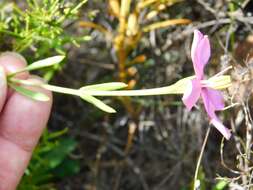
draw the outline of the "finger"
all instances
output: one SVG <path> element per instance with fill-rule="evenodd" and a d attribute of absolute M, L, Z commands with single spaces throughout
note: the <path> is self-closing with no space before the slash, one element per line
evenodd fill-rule
<path fill-rule="evenodd" d="M 5 103 L 7 94 L 7 86 L 6 75 L 3 67 L 0 66 L 0 114 Z"/>
<path fill-rule="evenodd" d="M 18 54 L 14 52 L 5 52 L 0 55 L 0 67 L 1 65 L 4 69 L 5 74 L 7 75 L 11 73 L 17 72 L 19 70 L 23 69 L 27 64 L 26 60 L 19 54 Z M 17 74 L 15 77 L 22 79 L 27 79 L 29 75 L 29 73 L 27 72 L 24 72 Z M 13 91 L 10 88 L 7 92 L 7 98 L 11 95 Z M 0 95 L 0 108 L 4 101 L 2 101 L 6 99 L 5 98 L 1 97 L 1 93 Z M 6 79 L 2 80 L 4 79 L 0 78 L 1 82 L 6 82 Z M 6 91 L 2 91 L 4 95 L 6 92 Z M 1 86 L 0 89 L 1 90 L 2 90 Z"/>
<path fill-rule="evenodd" d="M 7 74 L 13 73 L 18 71 L 24 68 L 27 64 L 26 60 L 19 54 L 18 54 L 14 52 L 5 52 L 0 55 L 0 64 L 5 70 Z M 17 76 L 15 77 L 22 79 L 27 79 L 29 75 L 28 72 L 24 72 L 17 74 Z"/>
<path fill-rule="evenodd" d="M 53 101 L 43 102 L 36 101 L 23 96 L 15 92 L 14 92 L 9 99 L 3 112 L 0 118 L 0 169 L 0 190 L 11 190 L 15 189 L 23 174 L 27 166 L 31 156 L 33 150 L 37 143 L 48 120 L 52 102 Z M 29 89 L 41 92 L 47 94 L 50 98 L 52 100 L 51 93 L 47 91 L 34 87 Z"/>
<path fill-rule="evenodd" d="M 22 176 L 27 166 L 31 156 L 33 150 L 36 145 L 43 130 L 48 120 L 51 108 L 52 102 L 52 97 L 51 93 L 42 89 L 33 87 L 32 90 L 38 91 L 46 94 L 50 97 L 50 101 L 46 102 L 38 102 L 23 96 L 15 92 L 10 96 L 4 108 L 0 117 L 0 169 L 0 190 L 14 190 Z M 6 72 L 16 72 L 15 68 L 22 69 L 23 66 L 25 66 L 24 61 L 17 56 L 13 56 L 9 54 L 3 56 L 6 58 L 0 57 L 0 65 L 4 65 Z M 24 78 L 28 77 L 28 74 L 24 75 L 20 75 L 18 76 Z M 6 63 L 8 59 L 9 64 Z M 35 80 L 34 78 L 29 80 Z M 18 67 L 12 66 L 14 65 Z"/>
<path fill-rule="evenodd" d="M 0 55 L 0 114 L 1 112 L 6 100 L 7 91 L 7 87 L 6 74 L 17 71 L 17 70 L 21 69 L 26 66 L 26 62 L 24 58 L 23 57 L 16 53 L 10 52 L 5 52 Z M 28 72 L 24 72 L 24 73 L 18 75 L 17 77 L 25 79 L 28 77 Z"/>
<path fill-rule="evenodd" d="M 24 96 L 16 92 L 14 92 L 7 102 L 2 114 L 0 117 L 0 135 L 10 140 L 24 149 L 28 151 L 32 151 L 35 146 L 36 146 L 38 139 L 47 123 L 51 107 L 52 101 L 51 102 L 52 96 L 50 92 L 45 90 L 38 87 L 24 87 L 30 89 L 37 92 L 41 92 L 49 97 L 51 101 L 43 102 L 34 100 Z M 33 77 L 27 80 L 39 83 L 43 81 Z"/>

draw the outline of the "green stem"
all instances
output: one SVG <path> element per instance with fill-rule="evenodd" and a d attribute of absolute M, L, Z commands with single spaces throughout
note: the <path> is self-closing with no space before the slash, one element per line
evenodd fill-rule
<path fill-rule="evenodd" d="M 80 94 L 80 90 L 76 89 L 74 89 L 62 87 L 51 85 L 40 82 L 36 82 L 32 81 L 22 80 L 14 78 L 10 78 L 6 77 L 8 78 L 8 82 L 9 84 L 13 83 L 29 86 L 35 86 L 43 88 L 47 90 L 59 93 L 63 93 L 66 94 L 79 96 Z"/>
<path fill-rule="evenodd" d="M 46 84 L 42 84 L 39 86 L 50 91 L 56 92 L 58 93 L 62 93 L 66 94 L 79 96 L 80 95 L 80 91 L 78 89 L 74 89 L 62 87 L 52 85 Z"/>
<path fill-rule="evenodd" d="M 181 92 L 177 89 L 176 89 L 174 85 L 171 85 L 171 86 L 156 88 L 151 89 L 133 90 L 128 90 L 110 91 L 101 91 L 89 90 L 85 91 L 84 89 L 83 93 L 88 94 L 94 96 L 149 96 L 158 95 L 175 94 L 181 94 L 184 92 Z"/>
<path fill-rule="evenodd" d="M 13 83 L 15 83 L 30 86 L 38 86 L 51 91 L 59 93 L 74 95 L 79 96 L 83 95 L 100 96 L 151 96 L 155 95 L 176 94 L 181 94 L 184 92 L 177 87 L 179 86 L 173 85 L 165 87 L 164 87 L 149 89 L 138 90 L 134 90 L 106 91 L 90 90 L 74 89 L 56 86 L 42 83 L 38 82 L 23 80 L 13 78 L 9 78 L 8 82 Z"/>
<path fill-rule="evenodd" d="M 205 148 L 207 141 L 209 136 L 210 130 L 211 127 L 209 126 L 206 133 L 201 149 L 201 151 L 198 159 L 197 164 L 195 171 L 194 178 L 193 186 L 193 190 L 197 190 L 198 186 L 197 188 L 197 183 L 196 183 L 198 179 L 198 175 L 201 162 Z"/>
<path fill-rule="evenodd" d="M 13 78 L 13 74 L 12 74 L 7 77 L 9 82 L 26 85 L 33 86 L 38 86 L 43 88 L 54 92 L 73 95 L 80 96 L 86 95 L 95 96 L 151 96 L 158 95 L 179 94 L 183 94 L 185 91 L 187 87 L 188 83 L 194 76 L 189 77 L 182 79 L 175 83 L 169 86 L 162 87 L 149 89 L 133 90 L 110 90 L 112 91 L 104 90 L 97 90 L 93 89 L 91 90 L 83 88 L 78 89 L 74 89 L 56 86 L 52 85 L 24 80 Z M 230 79 L 225 76 L 218 76 L 212 80 L 202 81 L 204 86 L 206 82 L 206 85 L 214 83 L 214 84 L 209 87 L 215 89 L 226 88 L 229 83 L 231 83 Z M 215 84 L 217 83 L 218 85 Z"/>
<path fill-rule="evenodd" d="M 22 38 L 20 35 L 10 31 L 2 29 L 0 29 L 0 33 L 4 33 L 15 37 L 18 38 Z"/>

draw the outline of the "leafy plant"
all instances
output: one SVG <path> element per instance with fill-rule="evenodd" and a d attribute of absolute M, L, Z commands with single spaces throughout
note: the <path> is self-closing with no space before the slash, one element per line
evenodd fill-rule
<path fill-rule="evenodd" d="M 20 190 L 35 190 L 40 189 L 53 190 L 54 186 L 52 182 L 56 179 L 71 175 L 78 173 L 80 169 L 79 162 L 70 158 L 69 156 L 73 151 L 76 147 L 77 144 L 76 141 L 70 138 L 63 136 L 67 131 L 65 128 L 64 130 L 56 132 L 50 133 L 46 130 L 43 135 L 39 144 L 34 151 L 32 159 L 18 188 Z"/>
<path fill-rule="evenodd" d="M 85 37 L 77 38 L 78 37 L 73 37 L 66 33 L 65 29 L 69 24 L 65 22 L 72 23 L 77 17 L 78 11 L 80 8 L 87 0 L 83 0 L 78 3 L 74 2 L 70 3 L 65 1 L 59 0 L 26 0 L 25 9 L 24 10 L 14 3 L 5 3 L 1 5 L 1 18 L 0 33 L 6 36 L 10 36 L 14 39 L 12 42 L 12 50 L 16 51 L 21 52 L 29 48 L 31 50 L 38 56 L 48 54 L 49 49 L 55 50 L 57 52 L 61 54 L 65 54 L 63 48 L 66 43 L 73 43 L 77 44 L 78 41 L 85 39 Z"/>
<path fill-rule="evenodd" d="M 47 56 L 53 53 L 64 55 L 66 54 L 66 44 L 72 44 L 78 47 L 80 42 L 86 41 L 90 39 L 89 36 L 84 35 L 74 36 L 68 33 L 68 28 L 74 24 L 78 18 L 79 9 L 85 4 L 87 0 L 69 2 L 62 0 L 26 0 L 23 7 L 13 2 L 0 2 L 0 33 L 3 44 L 13 51 L 20 52 L 24 54 L 33 54 L 32 58 L 28 56 L 28 59 L 32 60 Z M 54 73 L 54 71 L 60 67 L 59 64 L 57 68 L 53 68 L 44 76 L 47 80 L 51 79 Z"/>
<path fill-rule="evenodd" d="M 0 34 L 1 50 L 9 50 L 19 52 L 26 56 L 29 63 L 40 58 L 49 56 L 56 53 L 61 55 L 65 55 L 69 47 L 75 46 L 79 46 L 79 43 L 89 40 L 89 36 L 84 35 L 81 33 L 77 35 L 73 35 L 71 31 L 75 27 L 75 23 L 79 18 L 79 14 L 81 7 L 85 4 L 87 0 L 75 0 L 71 1 L 61 0 L 36 0 L 14 1 L 4 0 L 0 2 Z M 65 137 L 61 137 L 57 134 L 62 132 L 49 133 L 45 131 L 43 138 L 34 152 L 32 160 L 19 188 L 27 190 L 31 189 L 52 189 L 51 181 L 56 177 L 64 177 L 60 174 L 68 175 L 77 171 L 79 167 L 77 162 L 67 158 L 71 150 L 64 152 L 59 152 L 61 148 L 66 144 Z M 44 78 L 49 81 L 54 76 L 55 70 L 58 70 L 63 65 L 57 64 L 54 61 L 60 62 L 64 56 L 59 56 L 52 59 L 41 61 L 29 66 L 25 69 L 30 71 L 35 69 L 39 66 L 47 67 L 44 71 Z M 25 96 L 41 101 L 47 101 L 48 97 L 43 94 L 34 92 L 25 88 L 19 84 L 9 83 L 9 86 Z M 58 151 L 62 159 L 57 166 L 53 167 L 49 164 L 55 160 L 46 156 Z M 48 67 L 51 63 L 52 67 Z"/>
<path fill-rule="evenodd" d="M 226 180 L 219 180 L 216 184 L 212 189 L 213 190 L 223 190 L 227 187 L 228 183 Z"/>

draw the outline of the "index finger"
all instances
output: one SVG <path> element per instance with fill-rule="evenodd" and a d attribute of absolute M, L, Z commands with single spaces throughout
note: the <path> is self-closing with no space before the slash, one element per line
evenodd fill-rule
<path fill-rule="evenodd" d="M 38 141 L 48 120 L 51 108 L 52 102 L 52 97 L 51 93 L 42 89 L 38 88 L 33 88 L 33 90 L 38 91 L 45 93 L 50 97 L 50 101 L 44 102 L 35 101 L 15 92 L 12 93 L 8 99 L 0 116 L 0 178 L 0 190 L 14 190 L 18 184 L 28 164 L 32 154 L 32 152 Z M 8 71 L 8 69 L 12 68 L 11 72 L 21 69 L 20 66 L 25 66 L 24 60 L 16 57 L 10 54 L 0 57 L 0 67 L 1 65 Z M 18 76 L 24 78 L 29 78 L 28 73 Z"/>

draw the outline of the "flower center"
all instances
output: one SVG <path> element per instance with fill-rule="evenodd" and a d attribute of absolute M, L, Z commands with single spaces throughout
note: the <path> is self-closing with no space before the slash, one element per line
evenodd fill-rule
<path fill-rule="evenodd" d="M 212 77 L 207 80 L 202 80 L 200 81 L 201 85 L 201 87 L 206 88 L 210 88 L 218 90 L 224 89 L 230 87 L 232 85 L 231 78 L 229 75 L 216 75 Z"/>

